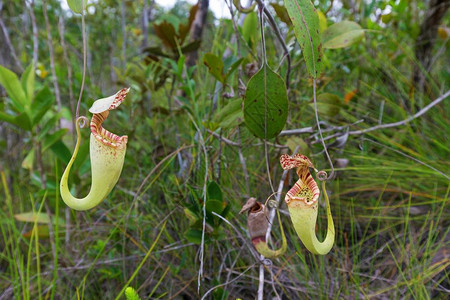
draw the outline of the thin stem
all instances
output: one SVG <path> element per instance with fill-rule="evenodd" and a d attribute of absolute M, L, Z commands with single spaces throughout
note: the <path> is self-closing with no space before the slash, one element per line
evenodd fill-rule
<path fill-rule="evenodd" d="M 125 0 L 122 0 L 121 5 L 121 19 L 122 39 L 122 57 L 123 61 L 122 62 L 123 70 L 126 70 L 126 24 L 125 5 Z"/>
<path fill-rule="evenodd" d="M 443 176 L 448 180 L 450 180 L 450 176 L 447 175 L 439 170 L 428 164 L 420 160 L 413 157 L 398 150 L 378 142 L 371 139 L 366 138 L 362 138 L 362 140 L 365 140 L 373 143 L 378 145 L 395 152 L 416 162 L 432 170 L 433 170 Z"/>
<path fill-rule="evenodd" d="M 238 153 L 239 157 L 243 170 L 245 180 L 246 184 L 246 191 L 249 196 L 250 191 L 249 180 L 249 175 L 246 164 L 245 157 L 243 156 L 242 147 L 241 148 L 242 143 L 240 131 L 240 127 L 238 125 L 237 129 L 238 141 L 239 146 L 238 147 Z"/>
<path fill-rule="evenodd" d="M 55 64 L 54 52 L 52 35 L 51 34 L 51 28 L 48 16 L 47 7 L 47 1 L 45 0 L 43 2 L 43 12 L 46 26 L 47 36 L 47 43 L 49 48 L 50 60 L 50 65 L 52 73 L 52 78 L 54 89 L 55 96 L 57 104 L 58 111 L 61 111 L 62 106 L 59 86 L 56 73 Z"/>
<path fill-rule="evenodd" d="M 265 282 L 264 275 L 264 265 L 262 264 L 260 264 L 259 269 L 259 281 L 257 297 L 258 300 L 263 300 L 264 298 L 264 280 Z M 262 254 L 260 258 L 262 260 L 264 260 L 264 256 Z"/>
<path fill-rule="evenodd" d="M 256 0 L 256 1 L 260 7 L 263 7 L 263 11 L 267 18 L 270 25 L 275 33 L 276 36 L 282 47 L 284 52 L 284 57 L 285 55 L 287 63 L 286 80 L 286 88 L 289 89 L 290 82 L 291 60 L 288 48 L 274 19 L 270 12 L 265 6 L 262 0 Z"/>
<path fill-rule="evenodd" d="M 86 70 L 87 60 L 87 44 L 86 39 L 85 18 L 85 12 L 84 1 L 82 1 L 83 5 L 82 14 L 82 29 L 83 49 L 83 62 L 82 79 L 80 92 L 76 108 L 76 115 L 75 119 L 76 121 L 79 117 L 79 110 L 82 97 L 85 83 Z"/>
<path fill-rule="evenodd" d="M 277 209 L 279 209 L 280 205 L 281 197 L 284 186 L 285 181 L 289 170 L 284 170 L 281 177 L 277 191 L 275 194 L 276 204 Z M 276 209 L 272 209 L 269 213 L 269 217 L 268 228 L 266 234 L 266 241 L 270 237 L 273 224 L 274 216 L 275 218 Z M 292 154 L 296 154 L 300 147 L 298 145 L 293 152 Z"/>
<path fill-rule="evenodd" d="M 334 177 L 334 167 L 331 159 L 324 141 L 318 115 L 317 105 L 316 90 L 316 80 L 314 77 L 313 82 L 313 94 L 314 106 L 316 122 L 318 129 L 322 145 L 324 149 L 324 151 L 326 155 L 331 168 L 331 171 L 329 176 L 325 179 L 323 180 L 328 180 Z"/>
<path fill-rule="evenodd" d="M 64 21 L 62 16 L 60 16 L 59 19 L 58 26 L 60 37 L 60 41 L 63 52 L 63 57 L 65 62 L 67 66 L 67 77 L 68 81 L 69 97 L 71 112 L 74 113 L 74 100 L 73 91 L 72 84 L 73 86 L 72 73 L 72 67 L 70 61 L 64 36 L 64 32 L 65 30 L 64 25 Z"/>
<path fill-rule="evenodd" d="M 263 65 L 262 67 L 264 71 L 264 132 L 264 146 L 265 158 L 267 174 L 272 193 L 274 190 L 273 186 L 270 173 L 269 155 L 268 146 L 266 141 L 267 135 L 267 124 L 268 114 L 267 109 L 268 105 L 267 100 L 267 61 L 265 44 L 264 25 L 264 20 L 263 11 L 264 5 L 258 5 L 259 11 L 260 22 L 261 38 L 261 42 L 263 61 Z"/>
<path fill-rule="evenodd" d="M 23 72 L 23 68 L 19 59 L 11 42 L 9 35 L 8 30 L 2 19 L 1 14 L 0 16 L 0 28 L 2 29 L 5 40 L 4 41 L 5 43 L 8 47 L 10 51 L 10 54 L 14 60 L 14 61 L 20 72 Z M 2 8 L 2 7 L 0 4 L 0 13 Z"/>
<path fill-rule="evenodd" d="M 237 280 L 242 276 L 248 271 L 254 267 L 254 264 L 253 264 L 246 269 L 235 278 L 231 280 L 221 284 L 215 286 L 210 289 L 202 296 L 201 300 L 205 299 L 208 294 L 209 294 L 216 289 L 220 287 L 226 286 L 227 285 Z"/>
<path fill-rule="evenodd" d="M 350 131 L 349 134 L 352 135 L 357 135 L 362 134 L 376 130 L 381 129 L 399 126 L 404 125 L 409 122 L 421 116 L 427 112 L 430 109 L 447 98 L 450 94 L 450 90 L 446 92 L 446 93 L 439 97 L 423 108 L 415 114 L 411 116 L 404 120 L 392 123 L 378 125 L 366 129 L 354 131 Z"/>
<path fill-rule="evenodd" d="M 201 277 L 203 276 L 204 256 L 205 230 L 206 232 L 206 215 L 207 187 L 207 183 L 209 175 L 208 168 L 209 168 L 208 163 L 208 157 L 206 148 L 203 136 L 201 131 L 191 114 L 188 114 L 190 117 L 198 133 L 200 143 L 204 153 L 205 161 L 205 172 L 203 190 L 203 201 L 202 210 L 203 214 L 202 229 L 201 243 L 200 254 L 200 266 L 198 276 L 198 291 L 200 294 L 201 282 Z"/>
<path fill-rule="evenodd" d="M 35 14 L 34 13 L 34 0 L 31 0 L 29 4 L 29 9 L 31 22 L 33 35 L 33 62 L 34 68 L 36 71 L 38 60 L 38 42 L 39 44 L 38 37 L 38 31 Z"/>

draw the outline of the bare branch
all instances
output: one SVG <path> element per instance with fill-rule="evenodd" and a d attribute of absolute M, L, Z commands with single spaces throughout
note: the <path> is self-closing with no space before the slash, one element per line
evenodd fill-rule
<path fill-rule="evenodd" d="M 65 28 L 64 27 L 64 21 L 62 16 L 59 17 L 58 28 L 60 36 L 60 41 L 63 52 L 63 57 L 65 62 L 67 66 L 67 70 L 69 95 L 69 101 L 71 109 L 72 114 L 73 113 L 75 112 L 74 101 L 73 90 L 72 86 L 73 82 L 72 77 L 72 69 L 69 57 L 68 55 L 67 46 L 65 42 L 64 33 Z"/>
<path fill-rule="evenodd" d="M 306 128 L 294 129 L 288 130 L 284 130 L 280 132 L 279 136 L 285 136 L 298 135 L 306 133 L 314 133 L 314 128 L 312 127 L 304 127 Z"/>
<path fill-rule="evenodd" d="M 450 90 L 446 92 L 446 93 L 439 97 L 415 114 L 411 116 L 404 120 L 392 123 L 385 124 L 381 124 L 376 126 L 361 130 L 354 131 L 350 131 L 349 134 L 352 135 L 357 135 L 362 134 L 376 130 L 381 129 L 394 127 L 404 125 L 409 122 L 421 116 L 434 106 L 441 102 L 445 99 L 450 95 Z"/>
<path fill-rule="evenodd" d="M 10 51 L 10 53 L 13 58 L 16 65 L 21 73 L 23 70 L 23 68 L 20 61 L 17 56 L 14 48 L 9 37 L 8 29 L 6 27 L 1 16 L 0 17 L 0 26 L 3 32 L 4 40 L 5 43 L 8 47 Z"/>
<path fill-rule="evenodd" d="M 51 29 L 47 11 L 47 1 L 43 0 L 43 12 L 46 26 L 47 36 L 47 42 L 49 49 L 50 61 L 50 65 L 52 73 L 52 78 L 54 89 L 55 96 L 58 109 L 58 111 L 61 111 L 62 106 L 60 94 L 60 90 L 57 78 L 55 66 L 55 58 L 53 45 L 53 41 L 51 33 Z"/>
<path fill-rule="evenodd" d="M 274 19 L 269 10 L 267 9 L 262 0 L 255 0 L 258 4 L 258 6 L 263 8 L 263 11 L 267 18 L 269 23 L 273 30 L 282 47 L 284 51 L 284 54 L 287 60 L 286 84 L 287 89 L 289 89 L 290 80 L 291 60 L 288 48 Z"/>
<path fill-rule="evenodd" d="M 390 123 L 385 124 L 381 124 L 368 128 L 360 130 L 349 131 L 348 134 L 351 135 L 358 135 L 380 129 L 390 128 L 404 125 L 417 118 L 425 114 L 429 110 L 450 96 L 450 90 L 444 94 L 439 97 L 426 106 L 415 114 L 401 121 Z M 314 133 L 314 127 L 306 127 L 304 128 L 287 130 L 283 130 L 278 136 L 285 136 L 298 135 L 308 133 Z M 349 125 L 344 126 L 328 128 L 322 131 L 324 132 L 341 131 L 349 126 L 357 124 L 363 121 L 358 119 L 358 121 Z M 332 139 L 343 135 L 345 133 L 338 132 L 323 138 L 324 141 Z M 315 141 L 311 143 L 314 144 L 320 141 Z"/>
<path fill-rule="evenodd" d="M 37 65 L 38 61 L 38 31 L 36 19 L 34 12 L 34 0 L 31 0 L 29 4 L 29 10 L 32 27 L 33 37 L 33 59 L 34 69 L 36 70 Z M 25 0 L 26 4 L 28 3 Z"/>

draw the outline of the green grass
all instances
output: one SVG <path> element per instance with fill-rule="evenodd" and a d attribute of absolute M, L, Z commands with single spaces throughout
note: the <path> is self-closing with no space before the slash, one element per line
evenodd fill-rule
<path fill-rule="evenodd" d="M 58 191 L 48 191 L 55 198 L 41 197 L 34 205 L 23 188 L 27 177 L 9 187 L 3 175 L 2 191 L 6 200 L 1 216 L 2 250 L 0 254 L 2 273 L 0 282 L 2 291 L 11 297 L 33 299 L 59 297 L 77 299 L 110 298 L 119 297 L 127 286 L 133 286 L 141 296 L 155 298 L 197 297 L 197 274 L 199 267 L 199 247 L 187 241 L 183 234 L 189 227 L 189 221 L 183 211 L 183 203 L 188 195 L 184 179 L 176 176 L 178 160 L 169 158 L 153 171 L 134 203 L 134 194 L 149 170 L 174 149 L 172 140 L 166 139 L 163 154 L 147 167 L 126 164 L 119 186 L 103 204 L 89 212 L 71 212 L 70 240 L 67 246 L 63 241 L 66 227 L 55 223 L 53 239 L 40 237 L 37 230 L 27 239 L 22 234 L 35 228 L 37 224 L 20 223 L 14 220 L 13 214 L 29 210 L 42 210 L 44 200 L 54 204 L 54 218 L 64 214 L 65 206 L 58 205 Z M 341 154 L 351 160 L 347 168 L 338 171 L 338 178 L 328 185 L 336 227 L 336 245 L 327 256 L 315 256 L 308 253 L 300 243 L 287 216 L 282 217 L 289 244 L 286 255 L 273 261 L 273 266 L 266 268 L 265 294 L 273 293 L 271 280 L 278 293 L 289 299 L 308 298 L 348 298 L 361 299 L 381 297 L 423 299 L 445 298 L 448 287 L 448 258 L 445 251 L 448 247 L 448 199 L 449 185 L 441 175 L 396 153 L 365 141 L 361 151 L 356 140 Z M 245 300 L 256 294 L 258 283 L 258 266 L 245 244 L 226 223 L 219 227 L 221 238 L 205 245 L 205 261 L 202 294 L 216 285 L 232 281 L 211 294 L 214 299 L 240 297 Z M 246 197 L 242 171 L 236 148 L 222 145 L 221 177 L 213 179 L 220 182 L 226 200 L 232 205 L 232 213 L 226 218 L 246 237 L 245 218 L 236 214 Z M 253 147 L 255 140 L 243 130 L 244 151 L 250 172 L 251 195 L 263 199 L 270 194 L 266 178 L 265 166 L 257 160 L 261 146 Z M 189 183 L 201 192 L 203 175 L 202 152 L 196 146 L 190 150 L 193 156 Z M 212 159 L 217 159 L 217 140 L 210 138 L 207 143 Z M 270 153 L 272 169 L 281 174 L 277 165 L 278 150 L 272 148 Z M 322 237 L 325 230 L 325 209 L 321 207 L 318 235 Z M 426 156 L 420 156 L 417 147 L 413 150 L 406 145 L 399 149 L 425 161 Z M 274 225 L 274 241 L 279 241 L 279 229 Z M 58 257 L 52 256 L 52 243 L 56 248 Z M 431 159 L 426 161 L 442 168 Z M 8 190 L 14 191 L 14 198 L 8 194 Z M 129 157 L 133 157 L 134 149 L 130 149 Z M 211 177 L 215 174 L 211 166 Z"/>

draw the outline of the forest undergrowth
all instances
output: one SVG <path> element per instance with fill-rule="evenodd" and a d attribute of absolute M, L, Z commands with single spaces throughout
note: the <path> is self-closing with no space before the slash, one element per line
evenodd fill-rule
<path fill-rule="evenodd" d="M 256 7 L 246 10 L 224 1 L 233 19 L 217 19 L 208 9 L 199 38 L 194 28 L 205 1 L 193 6 L 180 0 L 169 10 L 152 1 L 90 1 L 84 17 L 72 12 L 58 1 L 13 1 L 0 1 L 0 25 L 7 30 L 3 38 L 0 77 L 0 177 L 0 299 L 126 299 L 133 299 L 131 286 L 142 299 L 254 299 L 259 296 L 268 299 L 447 299 L 449 294 L 449 144 L 448 65 L 449 17 L 445 14 L 436 26 L 427 65 L 417 55 L 424 21 L 430 16 L 432 1 L 315 1 L 323 44 L 322 73 L 312 76 L 283 1 L 255 1 Z M 74 126 L 78 96 L 81 89 L 79 114 L 88 116 L 93 101 L 130 86 L 130 93 L 118 109 L 110 114 L 104 125 L 111 132 L 128 136 L 128 146 L 119 182 L 102 203 L 88 211 L 73 211 L 62 202 L 58 184 L 75 147 L 76 135 Z M 308 156 L 317 169 L 333 174 L 326 186 L 337 235 L 332 250 L 324 256 L 311 254 L 300 242 L 283 199 L 298 178 L 294 171 L 283 171 L 279 156 L 296 152 Z M 288 103 L 285 121 L 273 138 L 259 138 L 242 107 L 250 80 L 266 63 L 286 85 Z M 287 252 L 275 259 L 261 259 L 253 247 L 247 229 L 247 218 L 238 212 L 251 196 L 261 202 L 276 201 L 287 240 Z M 89 128 L 81 128 L 82 143 L 70 175 L 70 192 L 83 198 L 90 190 Z M 321 195 L 316 234 L 323 241 L 327 224 L 325 203 Z M 277 249 L 281 244 L 280 227 L 272 209 L 270 248 Z M 18 88 L 23 89 L 28 106 L 20 107 Z M 333 31 L 329 28 L 344 21 L 348 24 Z"/>

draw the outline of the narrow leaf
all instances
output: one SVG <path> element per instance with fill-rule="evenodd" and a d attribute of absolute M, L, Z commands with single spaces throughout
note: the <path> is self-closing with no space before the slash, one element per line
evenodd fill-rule
<path fill-rule="evenodd" d="M 55 99 L 48 87 L 45 87 L 37 93 L 33 102 L 31 106 L 32 122 L 33 126 L 34 126 L 39 123 L 40 120 L 51 107 Z"/>
<path fill-rule="evenodd" d="M 178 30 L 180 38 L 180 44 L 183 44 L 185 39 L 187 36 L 194 20 L 198 10 L 199 4 L 194 4 L 190 9 L 189 14 L 189 18 L 187 23 L 186 24 L 180 23 L 178 27 Z"/>
<path fill-rule="evenodd" d="M 22 75 L 21 78 L 22 87 L 26 95 L 27 103 L 28 105 L 31 104 L 34 92 L 35 75 L 35 71 L 33 63 L 30 63 L 30 64 L 26 69 Z"/>
<path fill-rule="evenodd" d="M 323 68 L 322 55 L 322 46 L 320 36 L 320 30 L 319 19 L 315 8 L 310 0 L 285 0 L 285 5 L 294 28 L 294 32 L 302 50 L 308 71 L 313 78 L 317 78 L 320 74 Z"/>
<path fill-rule="evenodd" d="M 247 43 L 252 49 L 256 44 L 258 37 L 259 39 L 258 32 L 258 18 L 256 13 L 254 12 L 250 12 L 245 18 L 242 27 L 242 34 L 244 38 L 244 39 Z"/>
<path fill-rule="evenodd" d="M 27 98 L 20 82 L 16 74 L 8 69 L 0 65 L 0 84 L 5 88 L 6 92 L 10 98 L 14 107 L 18 112 L 22 112 L 25 110 L 25 106 L 27 102 Z"/>
<path fill-rule="evenodd" d="M 1 111 L 0 112 L 0 121 L 4 121 L 14 125 L 19 126 L 19 123 L 18 125 L 15 118 L 17 117 L 14 115 L 8 114 Z"/>
<path fill-rule="evenodd" d="M 59 140 L 56 142 L 50 147 L 53 153 L 65 164 L 67 164 L 69 161 L 71 157 L 71 152 L 65 144 L 60 140 Z M 75 162 L 75 164 L 78 160 L 78 156 L 77 159 Z"/>
<path fill-rule="evenodd" d="M 226 105 L 215 115 L 213 120 L 218 123 L 221 128 L 231 128 L 236 126 L 240 124 L 243 118 L 242 105 L 242 101 L 243 100 L 239 99 L 232 100 Z"/>
<path fill-rule="evenodd" d="M 15 214 L 14 217 L 17 221 L 26 222 L 35 222 L 39 223 L 48 224 L 50 223 L 50 217 L 45 213 L 27 212 L 25 213 Z"/>
<path fill-rule="evenodd" d="M 49 135 L 46 135 L 43 140 L 42 148 L 42 152 L 44 152 L 53 145 L 64 136 L 68 129 L 64 128 L 63 128 Z"/>
<path fill-rule="evenodd" d="M 292 24 L 291 19 L 290 21 L 289 15 L 286 9 L 286 7 L 277 3 L 270 3 L 270 4 L 274 9 L 276 14 L 281 21 L 285 23 L 289 26 L 293 25 Z"/>

